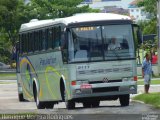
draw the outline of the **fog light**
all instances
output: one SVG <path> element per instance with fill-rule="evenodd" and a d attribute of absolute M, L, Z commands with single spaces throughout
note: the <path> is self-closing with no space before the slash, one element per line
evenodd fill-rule
<path fill-rule="evenodd" d="M 135 90 L 135 87 L 134 86 L 130 86 L 130 90 Z"/>
<path fill-rule="evenodd" d="M 82 92 L 80 91 L 82 90 L 78 89 L 76 90 L 76 94 L 78 94 Z"/>

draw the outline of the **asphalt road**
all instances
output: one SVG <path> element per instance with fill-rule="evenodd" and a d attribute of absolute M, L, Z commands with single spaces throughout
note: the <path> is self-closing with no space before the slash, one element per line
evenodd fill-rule
<path fill-rule="evenodd" d="M 125 107 L 121 107 L 119 101 L 103 101 L 100 103 L 100 107 L 96 108 L 83 108 L 81 103 L 76 104 L 76 109 L 72 110 L 67 110 L 64 103 L 61 103 L 54 106 L 54 109 L 51 109 L 37 110 L 34 102 L 20 102 L 18 101 L 17 90 L 17 86 L 16 81 L 11 80 L 11 81 L 4 82 L 6 81 L 0 81 L 0 112 L 1 114 L 20 113 L 30 113 L 45 114 L 49 115 L 58 114 L 64 114 L 69 115 L 67 114 L 75 115 L 71 117 L 73 117 L 79 120 L 84 119 L 91 119 L 96 120 L 99 118 L 101 118 L 101 120 L 108 118 L 112 120 L 112 119 L 117 120 L 121 119 L 126 120 L 129 118 L 130 119 L 136 120 L 138 119 L 142 120 L 142 117 L 144 117 L 144 115 L 153 114 L 155 115 L 160 114 L 160 109 L 156 109 L 152 107 L 152 106 L 137 102 L 131 100 L 130 105 L 130 106 Z M 150 92 L 160 92 L 160 86 L 151 86 Z M 138 89 L 138 93 L 144 92 L 143 91 L 143 86 L 139 86 Z M 160 115 L 157 117 L 160 118 Z M 133 95 L 130 96 L 133 97 Z M 154 120 L 159 120 L 157 119 L 156 119 Z"/>

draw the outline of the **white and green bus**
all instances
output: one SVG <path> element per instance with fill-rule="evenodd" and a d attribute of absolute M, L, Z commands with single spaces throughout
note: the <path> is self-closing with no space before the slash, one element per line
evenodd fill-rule
<path fill-rule="evenodd" d="M 29 101 L 35 101 L 38 109 L 53 108 L 55 103 L 56 104 L 60 102 L 65 102 L 67 109 L 74 109 L 77 102 L 82 103 L 84 107 L 98 107 L 101 100 L 115 100 L 119 99 L 121 106 L 128 106 L 129 104 L 130 94 L 137 94 L 137 84 L 136 61 L 134 35 L 133 25 L 132 21 L 129 17 L 121 15 L 104 13 L 86 13 L 84 14 L 77 14 L 73 16 L 64 18 L 47 20 L 33 20 L 28 23 L 22 24 L 19 33 L 19 47 L 17 61 L 18 94 L 20 101 L 28 100 Z M 113 49 L 108 48 L 112 42 L 113 36 L 116 41 L 115 41 L 118 46 Z"/>

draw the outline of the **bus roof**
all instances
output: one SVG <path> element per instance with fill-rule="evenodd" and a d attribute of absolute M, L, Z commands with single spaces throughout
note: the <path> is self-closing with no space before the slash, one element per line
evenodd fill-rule
<path fill-rule="evenodd" d="M 38 28 L 52 25 L 62 23 L 66 25 L 73 23 L 90 22 L 97 21 L 101 21 L 118 20 L 131 20 L 131 18 L 127 16 L 117 14 L 107 13 L 78 13 L 80 14 L 76 14 L 72 16 L 64 18 L 53 19 L 45 20 L 35 20 L 35 19 L 30 21 L 29 23 L 22 24 L 20 29 L 20 33 L 21 32 L 29 30 Z"/>

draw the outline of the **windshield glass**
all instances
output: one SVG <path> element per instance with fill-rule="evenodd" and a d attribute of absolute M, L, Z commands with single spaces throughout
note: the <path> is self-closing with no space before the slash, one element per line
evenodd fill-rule
<path fill-rule="evenodd" d="M 69 39 L 68 45 L 69 55 L 69 62 L 74 62 L 93 61 L 112 60 L 117 60 L 134 58 L 134 45 L 133 40 L 132 29 L 131 25 L 109 25 L 105 26 L 97 26 L 83 27 L 71 28 L 68 39 Z"/>

